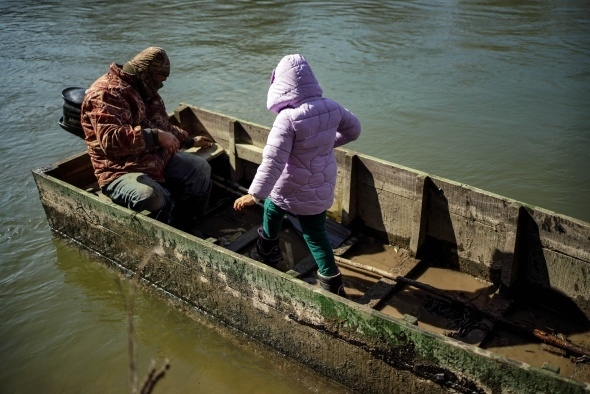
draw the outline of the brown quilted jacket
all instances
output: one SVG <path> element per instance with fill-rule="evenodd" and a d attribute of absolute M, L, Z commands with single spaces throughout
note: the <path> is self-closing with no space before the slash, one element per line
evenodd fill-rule
<path fill-rule="evenodd" d="M 171 155 L 154 143 L 151 132 L 145 130 L 155 128 L 170 132 L 176 136 L 182 145 L 188 138 L 187 132 L 171 124 L 162 99 L 158 94 L 146 104 L 135 87 L 137 83 L 136 76 L 123 72 L 120 65 L 114 63 L 109 66 L 109 72 L 95 81 L 87 91 L 81 109 L 81 120 L 89 153 L 99 185 L 103 187 L 122 175 L 132 172 L 141 172 L 160 182 L 164 182 L 164 170 Z"/>

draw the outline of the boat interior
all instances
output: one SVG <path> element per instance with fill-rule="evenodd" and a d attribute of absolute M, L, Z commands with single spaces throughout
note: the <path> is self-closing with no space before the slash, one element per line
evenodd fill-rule
<path fill-rule="evenodd" d="M 590 348 L 590 321 L 568 298 L 539 287 L 530 287 L 519 292 L 504 293 L 498 285 L 456 269 L 445 257 L 427 256 L 418 259 L 408 250 L 393 244 L 359 222 L 347 227 L 329 218 L 326 229 L 334 251 L 337 264 L 343 275 L 346 293 L 351 300 L 391 316 L 408 321 L 430 331 L 456 339 L 538 367 L 550 369 L 586 382 L 590 382 L 590 360 L 587 355 Z M 228 162 L 222 154 L 213 167 L 219 169 L 214 176 L 214 193 L 211 199 L 211 207 L 200 229 L 210 241 L 240 254 L 250 257 L 255 246 L 263 209 L 260 204 L 238 212 L 233 209 L 233 200 L 247 192 L 247 186 L 229 180 L 229 173 L 221 170 Z M 284 260 L 276 268 L 319 288 L 316 273 L 317 267 L 303 239 L 297 218 L 286 215 L 279 240 Z"/>

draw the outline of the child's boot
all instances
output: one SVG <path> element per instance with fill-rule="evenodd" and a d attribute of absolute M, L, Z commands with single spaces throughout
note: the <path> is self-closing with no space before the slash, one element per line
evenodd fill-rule
<path fill-rule="evenodd" d="M 320 284 L 322 288 L 345 298 L 348 298 L 343 285 L 342 276 L 340 272 L 333 276 L 325 276 L 321 275 L 318 270 L 317 274 Z"/>
<path fill-rule="evenodd" d="M 279 236 L 273 239 L 267 238 L 264 235 L 263 229 L 261 226 L 258 230 L 258 239 L 256 245 L 256 251 L 252 255 L 252 257 L 261 262 L 272 267 L 276 267 L 276 265 L 283 261 L 282 253 L 280 249 L 279 242 Z"/>

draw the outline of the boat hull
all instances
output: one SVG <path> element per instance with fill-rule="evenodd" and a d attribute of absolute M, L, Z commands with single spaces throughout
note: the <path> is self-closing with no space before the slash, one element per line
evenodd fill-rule
<path fill-rule="evenodd" d="M 116 205 L 87 188 L 92 169 L 87 154 L 80 154 L 48 168 L 34 170 L 33 174 L 51 229 L 98 254 L 112 268 L 131 273 L 141 269 L 142 284 L 174 304 L 197 309 L 355 391 L 366 393 L 412 392 L 417 393 L 456 392 L 494 393 L 527 392 L 583 393 L 589 390 L 588 384 L 563 377 L 551 371 L 534 367 L 423 329 L 409 321 L 398 319 L 356 302 L 338 297 L 289 274 L 268 267 L 244 255 L 178 230 L 144 215 Z M 418 188 L 415 181 L 411 187 L 413 199 L 407 220 L 415 224 L 400 230 L 379 223 L 379 230 L 387 237 L 393 237 L 409 249 L 417 251 L 429 244 L 444 244 L 445 234 L 436 237 L 434 220 L 437 202 L 431 199 L 427 208 L 435 212 L 429 219 L 431 233 L 423 229 L 425 219 L 415 215 L 424 209 L 424 186 Z M 355 170 L 356 179 L 369 184 L 367 174 L 372 174 L 373 185 L 382 169 L 371 170 L 371 166 L 392 168 L 393 164 L 353 157 L 346 151 L 339 151 L 340 161 L 359 161 L 364 164 Z M 366 226 L 371 226 L 371 215 L 362 211 L 369 208 L 341 209 L 351 205 L 350 198 L 338 202 L 331 217 L 363 216 Z M 500 236 L 500 243 L 512 242 L 523 235 L 517 231 L 521 206 L 508 207 L 509 224 L 516 227 Z M 205 117 L 226 128 L 226 120 L 207 113 Z M 350 182 L 341 178 L 338 193 L 342 194 Z M 397 166 L 395 173 L 403 175 L 412 171 Z M 445 189 L 460 188 L 458 184 L 446 182 Z M 463 266 L 476 266 L 468 259 L 463 259 Z M 413 173 L 413 178 L 425 180 L 425 176 Z M 219 143 L 223 140 L 209 127 Z M 447 196 L 446 213 L 451 205 Z M 370 198 L 360 193 L 355 198 Z M 353 190 L 363 188 L 357 182 Z M 387 199 L 383 204 L 396 204 Z M 239 151 L 234 142 L 233 151 Z M 391 192 L 404 194 L 397 189 Z"/>

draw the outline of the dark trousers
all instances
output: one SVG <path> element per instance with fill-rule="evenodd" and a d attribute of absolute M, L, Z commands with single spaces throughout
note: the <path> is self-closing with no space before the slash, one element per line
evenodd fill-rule
<path fill-rule="evenodd" d="M 165 177 L 166 187 L 143 173 L 128 173 L 118 178 L 103 188 L 103 192 L 110 197 L 112 201 L 119 205 L 138 211 L 146 210 L 152 212 L 153 216 L 162 221 L 166 222 L 167 218 L 159 217 L 160 214 L 169 214 L 172 207 L 172 201 L 178 202 L 185 201 L 199 201 L 201 205 L 195 203 L 195 209 L 201 208 L 206 205 L 211 183 L 211 168 L 207 161 L 197 156 L 182 152 L 177 152 L 170 160 L 165 170 Z"/>

